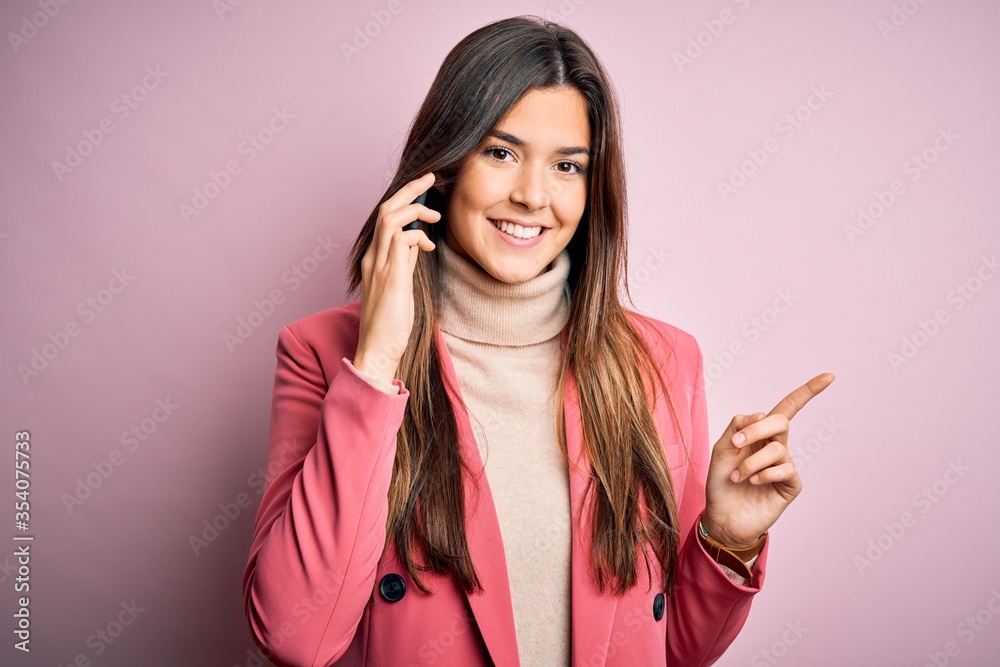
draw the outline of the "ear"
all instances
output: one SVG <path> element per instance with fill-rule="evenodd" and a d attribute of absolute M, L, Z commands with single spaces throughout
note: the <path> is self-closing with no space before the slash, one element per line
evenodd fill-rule
<path fill-rule="evenodd" d="M 443 196 L 447 193 L 446 192 L 443 184 L 436 184 L 432 187 L 436 190 Z"/>

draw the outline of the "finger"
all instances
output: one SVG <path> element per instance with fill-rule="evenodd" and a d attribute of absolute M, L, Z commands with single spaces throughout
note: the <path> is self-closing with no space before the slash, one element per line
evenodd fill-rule
<path fill-rule="evenodd" d="M 380 205 L 371 247 L 375 248 L 375 269 L 381 268 L 388 257 L 390 243 L 395 233 L 414 220 L 430 218 L 427 222 L 436 222 L 433 210 L 422 205 L 412 203 L 420 194 L 428 190 L 434 183 L 434 174 L 429 172 L 419 178 L 409 181 Z"/>
<path fill-rule="evenodd" d="M 419 228 L 419 226 L 409 227 L 412 222 L 422 221 L 436 224 L 441 218 L 441 213 L 423 204 L 417 203 L 412 203 L 397 209 L 383 214 L 382 223 L 383 228 L 382 232 L 394 234 L 399 231 L 408 231 Z"/>
<path fill-rule="evenodd" d="M 422 230 L 409 230 L 397 233 L 393 237 L 390 250 L 390 260 L 393 265 L 406 267 L 411 270 L 400 272 L 392 271 L 390 275 L 395 276 L 397 280 L 407 281 L 405 287 L 412 287 L 413 274 L 412 269 L 416 261 L 416 257 L 419 253 L 418 249 L 429 251 L 433 250 L 434 245 Z"/>
<path fill-rule="evenodd" d="M 400 231 L 406 232 L 419 230 L 419 226 L 412 229 L 405 229 L 413 220 L 420 220 L 435 223 L 441 219 L 441 213 L 421 204 L 410 204 L 398 209 L 382 214 L 377 226 L 378 238 L 377 245 L 376 266 L 381 266 L 385 263 L 378 263 L 379 258 L 386 259 L 389 252 L 389 246 Z M 416 237 L 407 236 L 411 241 L 409 245 L 416 245 Z M 427 238 L 425 233 L 421 230 L 422 237 Z M 373 243 L 377 242 L 373 238 Z"/>
<path fill-rule="evenodd" d="M 780 441 L 770 441 L 763 447 L 743 460 L 740 464 L 730 475 L 730 480 L 734 482 L 749 478 L 767 468 L 784 462 L 788 460 L 788 451 Z"/>
<path fill-rule="evenodd" d="M 762 486 L 768 484 L 782 483 L 786 485 L 791 489 L 792 493 L 797 495 L 802 487 L 802 483 L 797 471 L 791 462 L 787 462 L 779 465 L 766 468 L 755 474 L 750 477 L 750 483 L 755 486 Z"/>
<path fill-rule="evenodd" d="M 735 415 L 731 421 L 720 439 L 724 440 L 728 439 L 731 444 L 733 438 L 736 433 L 766 416 L 764 412 L 759 412 L 751 414 L 743 414 Z"/>
<path fill-rule="evenodd" d="M 403 210 L 408 214 L 405 216 L 410 221 L 405 224 L 418 220 L 431 223 L 436 223 L 440 221 L 442 213 L 423 204 L 411 204 Z M 403 212 L 398 215 L 403 215 Z"/>
<path fill-rule="evenodd" d="M 742 447 L 777 436 L 782 433 L 787 434 L 789 423 L 788 419 L 782 414 L 773 414 L 756 421 L 736 432 L 732 437 L 732 444 L 737 447 Z"/>
<path fill-rule="evenodd" d="M 405 259 L 412 269 L 419 254 L 418 249 L 430 252 L 436 248 L 436 244 L 430 240 L 426 233 L 417 226 L 407 230 L 407 225 L 415 218 L 437 223 L 441 216 L 439 212 L 419 205 L 405 207 L 390 214 L 388 218 L 381 221 L 380 238 L 372 262 L 375 271 L 384 271 L 392 258 Z M 402 243 L 404 250 L 396 250 L 395 247 Z M 416 209 L 416 213 L 411 212 Z"/>
<path fill-rule="evenodd" d="M 435 183 L 435 176 L 431 171 L 417 178 L 406 183 L 402 186 L 391 196 L 386 201 L 383 205 L 388 204 L 389 209 L 394 210 L 408 204 L 410 204 L 421 194 L 427 191 Z"/>
<path fill-rule="evenodd" d="M 835 377 L 832 373 L 824 373 L 815 377 L 783 398 L 768 414 L 782 414 L 789 420 L 811 400 L 832 383 Z"/>
<path fill-rule="evenodd" d="M 726 440 L 728 435 L 729 442 L 737 431 L 751 423 L 757 415 L 747 415 L 739 414 L 734 416 L 728 425 L 720 440 Z M 762 415 L 764 413 L 757 413 Z"/>

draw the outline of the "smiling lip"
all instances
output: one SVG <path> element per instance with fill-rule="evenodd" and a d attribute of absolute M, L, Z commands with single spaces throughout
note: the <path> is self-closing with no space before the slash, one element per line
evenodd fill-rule
<path fill-rule="evenodd" d="M 493 219 L 487 219 L 490 220 L 490 225 L 505 243 L 518 248 L 530 248 L 540 243 L 549 229 L 539 224 L 530 225 L 533 227 L 542 227 L 537 236 L 526 239 L 516 237 L 502 231 L 493 223 Z M 496 222 L 512 222 L 512 221 L 504 219 Z"/>
<path fill-rule="evenodd" d="M 519 225 L 523 227 L 529 228 L 538 227 L 545 227 L 540 223 L 534 223 L 516 219 L 509 219 L 504 218 L 500 219 L 488 219 L 496 222 L 506 222 Z"/>

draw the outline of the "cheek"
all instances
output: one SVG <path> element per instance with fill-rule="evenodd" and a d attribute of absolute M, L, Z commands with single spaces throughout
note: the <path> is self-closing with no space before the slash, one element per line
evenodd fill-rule
<path fill-rule="evenodd" d="M 563 225 L 574 227 L 578 225 L 586 209 L 587 197 L 586 189 L 584 188 L 579 191 L 573 192 L 569 191 L 565 193 L 558 203 L 558 216 Z"/>
<path fill-rule="evenodd" d="M 496 188 L 496 181 L 485 177 L 481 171 L 472 166 L 464 172 L 456 184 L 452 199 L 455 207 L 464 215 L 475 215 L 490 205 L 491 190 Z"/>
<path fill-rule="evenodd" d="M 509 176 L 501 170 L 471 169 L 466 182 L 465 197 L 470 206 L 480 210 L 488 209 L 507 199 L 512 186 Z"/>

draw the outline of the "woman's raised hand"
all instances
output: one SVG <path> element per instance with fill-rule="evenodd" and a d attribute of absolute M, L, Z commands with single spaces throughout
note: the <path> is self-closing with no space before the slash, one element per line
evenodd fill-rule
<path fill-rule="evenodd" d="M 438 222 L 442 214 L 421 204 L 412 203 L 414 199 L 434 185 L 434 175 L 430 173 L 405 184 L 380 206 L 372 240 L 362 260 L 363 292 L 358 347 L 353 363 L 358 370 L 375 376 L 389 383 L 394 378 L 411 333 L 414 319 L 413 273 L 420 250 L 432 251 L 436 246 L 421 229 L 403 230 L 404 226 L 417 219 L 431 223 Z"/>
<path fill-rule="evenodd" d="M 746 548 L 755 543 L 770 527 L 801 490 L 802 483 L 787 447 L 789 422 L 800 409 L 833 382 L 834 374 L 824 373 L 814 378 L 785 397 L 768 414 L 736 415 L 713 449 L 709 468 L 706 492 L 706 508 L 701 521 L 714 540 L 734 548 Z"/>

